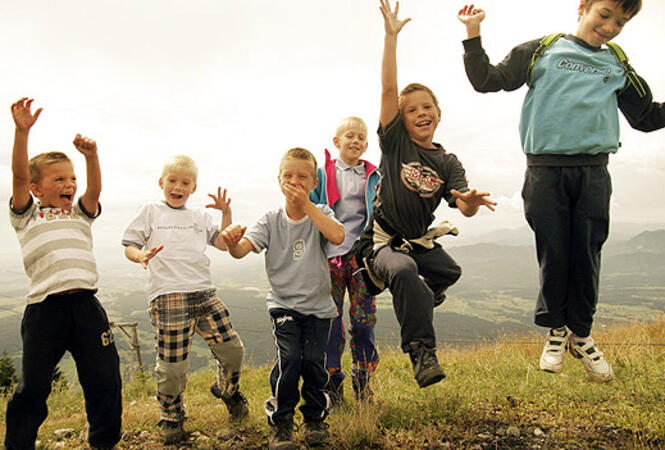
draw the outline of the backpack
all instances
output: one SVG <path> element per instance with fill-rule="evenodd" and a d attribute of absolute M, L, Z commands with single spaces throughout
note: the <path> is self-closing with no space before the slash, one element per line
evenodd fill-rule
<path fill-rule="evenodd" d="M 630 83 L 633 85 L 641 99 L 646 95 L 646 91 L 639 79 L 635 71 L 628 61 L 628 57 L 620 46 L 613 42 L 607 42 L 607 46 L 611 51 L 617 61 L 622 66 L 627 77 L 627 82 L 622 91 L 626 89 Z M 553 33 L 543 38 L 536 49 L 533 54 L 527 70 L 527 86 L 532 87 L 532 82 L 531 78 L 533 69 L 537 61 L 543 54 L 549 48 L 560 38 L 566 35 L 565 33 Z"/>

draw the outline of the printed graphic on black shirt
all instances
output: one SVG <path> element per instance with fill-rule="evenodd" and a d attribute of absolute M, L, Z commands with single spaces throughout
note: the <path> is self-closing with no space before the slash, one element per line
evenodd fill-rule
<path fill-rule="evenodd" d="M 415 161 L 414 162 L 402 163 L 402 167 L 400 173 L 401 180 L 408 189 L 418 193 L 423 198 L 429 198 L 433 196 L 444 183 L 435 170 L 427 166 L 424 166 L 421 162 Z"/>

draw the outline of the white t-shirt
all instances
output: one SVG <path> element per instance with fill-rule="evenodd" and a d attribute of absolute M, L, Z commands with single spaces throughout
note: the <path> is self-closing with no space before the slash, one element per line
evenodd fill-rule
<path fill-rule="evenodd" d="M 163 250 L 150 260 L 148 266 L 150 275 L 147 284 L 147 297 L 149 301 L 158 296 L 171 293 L 180 293 L 195 292 L 215 288 L 211 281 L 210 270 L 210 261 L 206 254 L 207 245 L 213 245 L 219 231 L 210 214 L 203 209 L 173 208 L 164 201 L 143 204 L 136 216 L 125 230 L 122 239 L 122 245 L 134 245 L 139 248 L 150 248 L 163 245 Z"/>

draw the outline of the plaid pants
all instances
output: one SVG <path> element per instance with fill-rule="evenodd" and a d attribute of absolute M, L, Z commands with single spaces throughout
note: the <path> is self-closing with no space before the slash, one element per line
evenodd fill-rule
<path fill-rule="evenodd" d="M 169 421 L 182 421 L 186 415 L 182 397 L 186 384 L 186 376 L 188 368 L 188 357 L 194 332 L 198 333 L 206 342 L 218 364 L 217 382 L 224 396 L 229 398 L 237 391 L 238 387 L 244 350 L 242 342 L 233 329 L 227 308 L 215 294 L 215 289 L 190 293 L 175 293 L 158 296 L 150 302 L 149 312 L 156 339 L 156 357 L 157 399 L 159 403 L 161 419 Z"/>

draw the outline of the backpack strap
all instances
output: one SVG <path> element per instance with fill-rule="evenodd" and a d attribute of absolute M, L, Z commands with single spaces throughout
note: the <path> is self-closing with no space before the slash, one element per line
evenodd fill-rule
<path fill-rule="evenodd" d="M 633 68 L 629 63 L 628 57 L 620 46 L 613 42 L 607 42 L 607 46 L 612 52 L 616 59 L 622 66 L 625 72 L 628 81 L 623 89 L 624 90 L 627 88 L 629 83 L 633 85 L 641 98 L 646 97 L 646 91 Z"/>
<path fill-rule="evenodd" d="M 531 79 L 533 68 L 538 60 L 546 50 L 550 48 L 557 40 L 565 35 L 565 33 L 554 33 L 545 37 L 540 41 L 538 46 L 534 52 L 532 56 L 531 60 L 527 69 L 527 81 L 526 79 L 527 86 L 531 87 Z"/>

